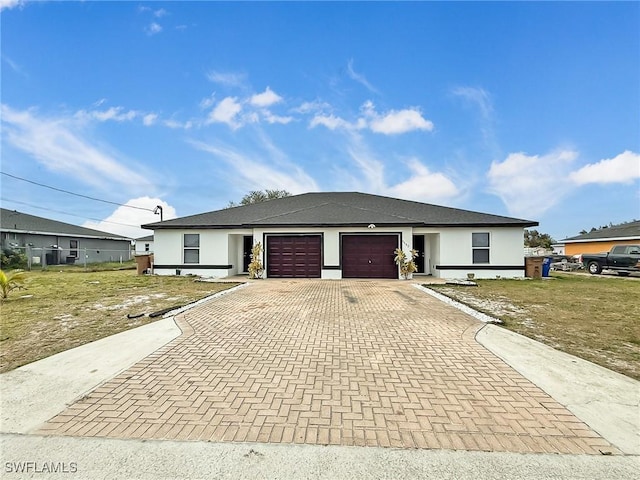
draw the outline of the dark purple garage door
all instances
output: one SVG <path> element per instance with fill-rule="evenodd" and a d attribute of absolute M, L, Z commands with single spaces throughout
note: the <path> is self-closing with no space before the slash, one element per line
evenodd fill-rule
<path fill-rule="evenodd" d="M 394 263 L 395 251 L 398 246 L 398 235 L 342 235 L 342 278 L 398 278 L 398 266 Z"/>
<path fill-rule="evenodd" d="M 303 236 L 267 236 L 267 277 L 276 278 L 321 278 L 321 236 L 317 235 L 305 235 Z"/>

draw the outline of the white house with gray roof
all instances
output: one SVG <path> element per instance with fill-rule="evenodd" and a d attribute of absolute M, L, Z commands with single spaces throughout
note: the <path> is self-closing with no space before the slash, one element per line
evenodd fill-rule
<path fill-rule="evenodd" d="M 394 262 L 394 250 L 399 247 L 406 251 L 418 250 L 417 275 L 430 275 L 443 278 L 461 278 L 472 272 L 477 278 L 524 277 L 523 228 L 537 226 L 538 222 L 355 192 L 334 192 L 330 193 L 308 193 L 144 225 L 143 228 L 154 230 L 155 273 L 163 275 L 190 274 L 212 277 L 223 277 L 247 273 L 252 245 L 260 241 L 264 248 L 263 261 L 267 278 L 399 278 L 399 268 Z"/>
<path fill-rule="evenodd" d="M 31 262 L 50 265 L 57 264 L 82 262 L 95 263 L 114 261 L 125 261 L 131 259 L 131 239 L 100 231 L 3 208 L 0 211 L 0 236 L 3 249 L 19 250 L 29 256 Z"/>

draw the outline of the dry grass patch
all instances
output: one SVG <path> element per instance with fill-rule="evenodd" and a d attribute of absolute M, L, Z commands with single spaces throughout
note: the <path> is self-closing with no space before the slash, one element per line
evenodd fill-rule
<path fill-rule="evenodd" d="M 196 282 L 191 277 L 138 276 L 134 270 L 84 272 L 76 268 L 54 271 L 28 272 L 24 283 L 25 289 L 13 293 L 1 303 L 0 336 L 0 373 L 51 355 L 110 335 L 158 320 L 163 317 L 151 318 L 147 314 L 171 307 L 184 305 L 237 285 L 237 283 L 218 283 Z M 147 315 L 137 318 L 128 318 L 127 314 L 138 315 L 143 313 Z"/>
<path fill-rule="evenodd" d="M 479 287 L 454 287 L 447 285 L 427 285 L 440 292 L 474 308 L 504 321 L 504 327 L 571 354 L 575 355 L 636 379 L 640 378 L 640 281 L 632 279 L 611 278 L 555 273 L 550 280 L 477 280 Z"/>

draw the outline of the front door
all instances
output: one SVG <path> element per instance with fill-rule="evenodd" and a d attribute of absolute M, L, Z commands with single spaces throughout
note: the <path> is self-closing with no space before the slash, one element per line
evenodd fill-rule
<path fill-rule="evenodd" d="M 413 249 L 417 251 L 417 257 L 413 260 L 417 268 L 417 273 L 421 274 L 425 273 L 425 239 L 424 235 L 413 235 Z"/>
<path fill-rule="evenodd" d="M 251 261 L 250 257 L 252 252 L 253 242 L 253 236 L 243 236 L 243 272 L 249 272 L 249 265 Z"/>

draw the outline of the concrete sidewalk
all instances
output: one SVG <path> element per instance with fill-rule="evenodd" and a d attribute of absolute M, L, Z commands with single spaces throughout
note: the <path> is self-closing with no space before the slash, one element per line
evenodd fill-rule
<path fill-rule="evenodd" d="M 554 349 L 534 340 L 494 325 L 487 325 L 476 334 L 476 340 L 528 379 L 541 388 L 602 436 L 626 454 L 640 455 L 640 382 L 587 361 Z"/>
<path fill-rule="evenodd" d="M 0 374 L 0 432 L 28 433 L 67 407 L 100 384 L 149 355 L 182 333 L 173 318 L 169 317 L 137 328 L 119 333 L 57 354 L 5 373 Z"/>
<path fill-rule="evenodd" d="M 106 439 L 66 437 L 49 437 L 0 434 L 0 449 L 2 453 L 2 478 L 12 479 L 31 478 L 65 478 L 98 480 L 139 479 L 296 479 L 374 479 L 503 480 L 509 479 L 530 480 L 561 479 L 584 480 L 627 480 L 637 477 L 638 457 L 579 455 L 536 454 L 358 447 L 241 443 L 225 443 Z M 56 467 L 77 473 L 57 474 L 36 473 Z M 28 470 L 24 474 L 15 471 Z"/>

